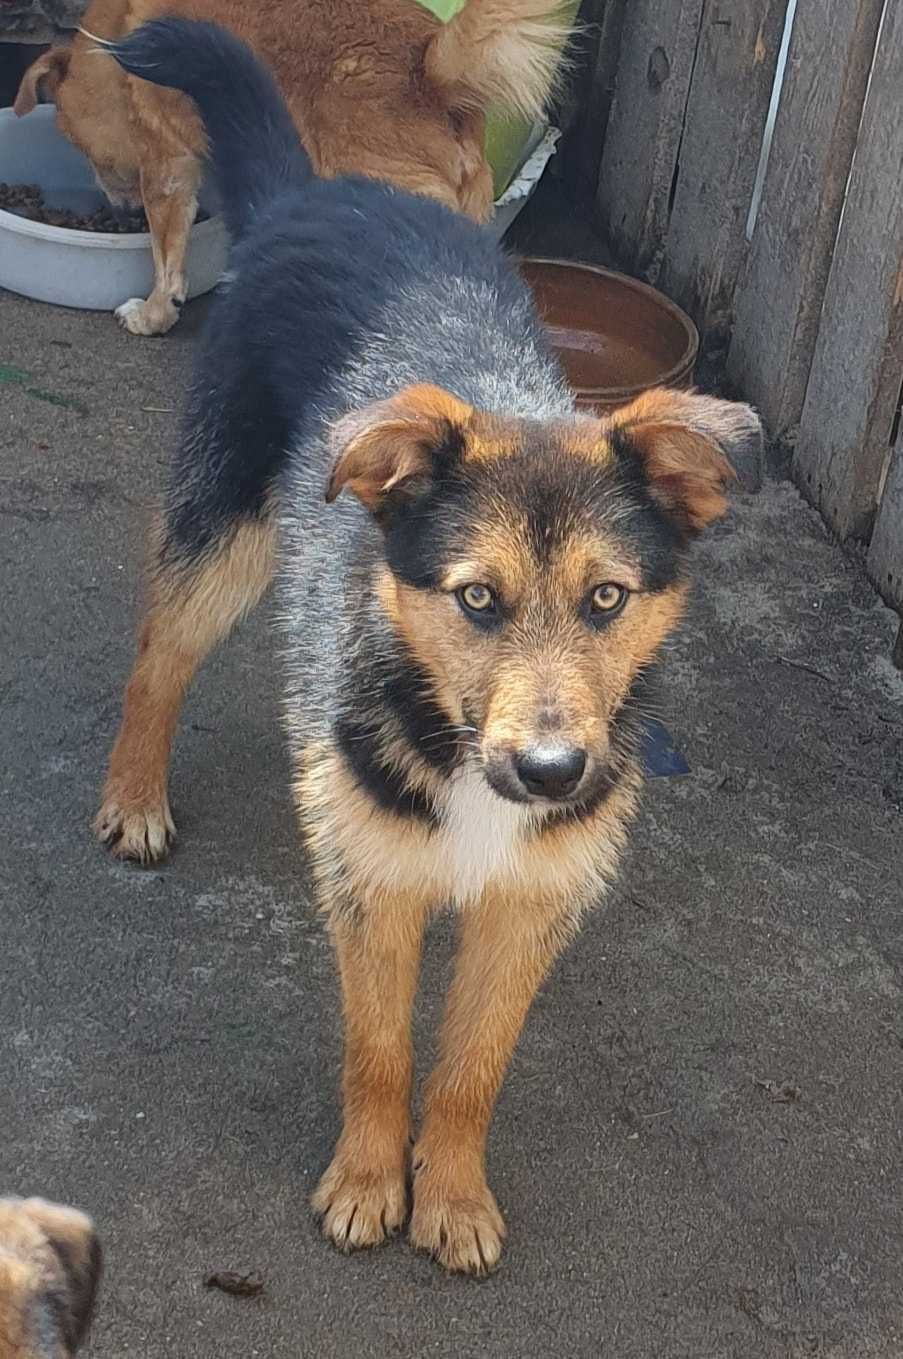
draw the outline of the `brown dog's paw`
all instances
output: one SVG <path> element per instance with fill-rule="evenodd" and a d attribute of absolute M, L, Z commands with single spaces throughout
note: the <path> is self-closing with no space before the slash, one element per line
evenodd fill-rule
<path fill-rule="evenodd" d="M 405 1177 L 402 1168 L 392 1169 L 359 1167 L 351 1166 L 337 1155 L 323 1176 L 311 1200 L 314 1211 L 322 1220 L 323 1233 L 339 1248 L 345 1252 L 378 1244 L 401 1228 L 407 1213 L 407 1201 Z"/>
<path fill-rule="evenodd" d="M 0 1352 L 4 1356 L 73 1355 L 84 1337 L 91 1321 L 102 1265 L 100 1245 L 91 1220 L 78 1210 L 37 1198 L 0 1198 Z M 40 1338 L 35 1333 L 35 1322 L 39 1322 Z"/>
<path fill-rule="evenodd" d="M 165 857 L 176 833 L 166 796 L 143 804 L 135 804 L 112 790 L 106 792 L 101 807 L 94 820 L 94 830 L 100 841 L 117 857 L 149 865 Z"/>
<path fill-rule="evenodd" d="M 485 1275 L 494 1270 L 499 1262 L 506 1233 L 504 1222 L 493 1195 L 484 1182 L 469 1186 L 464 1192 L 456 1192 L 450 1182 L 434 1176 L 425 1166 L 415 1175 L 414 1204 L 408 1236 L 414 1246 L 427 1251 L 449 1271 Z"/>
<path fill-rule="evenodd" d="M 180 310 L 172 300 L 152 297 L 148 299 L 134 298 L 129 299 L 115 309 L 114 315 L 124 329 L 135 335 L 144 336 L 153 336 L 165 334 L 176 324 L 180 316 Z"/>

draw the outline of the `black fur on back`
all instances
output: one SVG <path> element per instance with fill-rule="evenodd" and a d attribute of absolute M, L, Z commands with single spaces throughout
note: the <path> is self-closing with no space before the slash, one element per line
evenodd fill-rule
<path fill-rule="evenodd" d="M 524 420 L 539 430 L 535 459 L 556 455 L 543 444 L 542 423 L 574 419 L 574 403 L 539 325 L 530 292 L 490 232 L 430 200 L 364 178 L 314 179 L 270 78 L 244 45 L 207 24 L 165 19 L 135 31 L 115 52 L 129 71 L 193 94 L 207 122 L 213 159 L 236 239 L 227 276 L 213 304 L 167 493 L 159 566 L 189 572 L 244 521 L 279 514 L 281 609 L 288 662 L 288 709 L 293 742 L 336 741 L 354 775 L 380 805 L 427 822 L 433 810 L 406 771 L 380 753 L 379 730 L 395 729 L 419 762 L 441 776 L 461 759 L 448 719 L 436 706 L 427 681 L 373 599 L 372 576 L 389 555 L 402 578 L 429 558 L 427 535 L 454 534 L 457 511 L 452 498 L 392 533 L 348 494 L 329 507 L 323 503 L 334 453 L 328 431 L 341 416 L 419 383 L 433 383 L 478 409 Z M 632 525 L 654 589 L 674 579 L 683 557 L 672 526 L 649 505 L 635 474 L 598 480 L 585 466 L 579 470 L 588 513 L 613 513 L 628 534 Z M 638 741 L 642 698 L 632 694 L 617 732 L 620 758 L 629 762 Z M 514 469 L 499 469 L 501 486 Z"/>

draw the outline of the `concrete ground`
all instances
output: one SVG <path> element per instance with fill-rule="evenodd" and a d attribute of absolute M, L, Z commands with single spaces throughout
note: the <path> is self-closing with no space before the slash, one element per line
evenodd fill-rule
<path fill-rule="evenodd" d="M 898 1359 L 903 1350 L 903 1214 L 901 1116 L 903 1069 L 903 679 L 889 663 L 895 621 L 787 483 L 736 501 L 729 518 L 700 548 L 693 614 L 669 661 L 667 719 L 692 772 L 652 782 L 624 879 L 556 969 L 537 1001 L 498 1106 L 489 1174 L 510 1227 L 503 1269 L 484 1284 L 446 1277 L 402 1242 L 346 1260 L 324 1245 L 305 1203 L 336 1135 L 339 1038 L 330 952 L 307 897 L 289 805 L 272 634 L 264 610 L 202 673 L 181 726 L 171 788 L 182 835 L 172 863 L 152 872 L 116 865 L 88 833 L 130 655 L 145 520 L 171 446 L 200 310 L 164 341 L 127 338 L 108 316 L 61 311 L 6 295 L 0 297 L 0 780 L 0 1192 L 42 1193 L 86 1206 L 98 1218 L 108 1265 L 89 1356 L 195 1359 L 353 1355 L 499 1359 L 559 1355 L 632 1359 Z M 424 1061 L 449 956 L 450 928 L 441 922 L 429 949 L 417 1032 Z M 241 1301 L 203 1288 L 214 1269 L 258 1270 L 267 1285 L 262 1299 Z"/>

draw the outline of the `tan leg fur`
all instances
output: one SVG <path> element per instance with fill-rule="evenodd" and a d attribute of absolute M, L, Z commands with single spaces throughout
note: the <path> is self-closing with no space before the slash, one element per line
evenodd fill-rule
<path fill-rule="evenodd" d="M 484 1176 L 484 1152 L 489 1124 L 498 1089 L 536 990 L 569 934 L 574 918 L 573 908 L 563 901 L 530 902 L 488 891 L 477 905 L 462 912 L 459 953 L 443 1026 L 439 1060 L 427 1083 L 423 1128 L 413 1154 L 414 1204 L 410 1230 L 412 1244 L 429 1251 L 450 1271 L 487 1272 L 498 1263 L 505 1233 L 504 1222 Z"/>
<path fill-rule="evenodd" d="M 274 528 L 269 519 L 243 524 L 199 566 L 180 573 L 158 572 L 152 583 L 150 602 L 140 631 L 136 657 L 125 695 L 121 726 L 112 751 L 101 806 L 94 823 L 96 833 L 119 857 L 148 862 L 162 858 L 175 832 L 167 795 L 167 775 L 173 736 L 186 689 L 200 663 L 261 598 L 271 578 L 274 564 Z"/>
<path fill-rule="evenodd" d="M 330 923 L 341 977 L 345 1031 L 343 1082 L 343 1128 L 333 1159 L 313 1197 L 313 1208 L 322 1216 L 324 1233 L 342 1249 L 374 1245 L 402 1226 L 407 1215 L 406 1184 L 413 1056 L 410 1032 L 412 1006 L 416 988 L 422 935 L 430 903 L 424 896 L 380 894 L 355 904 L 352 919 L 337 913 Z"/>
<path fill-rule="evenodd" d="M 189 236 L 196 214 L 200 167 L 195 156 L 184 155 L 163 163 L 147 160 L 142 162 L 140 179 L 142 199 L 150 230 L 155 272 L 154 287 L 148 299 L 130 298 L 115 309 L 115 315 L 124 327 L 133 334 L 149 336 L 166 334 L 179 319 L 181 306 L 187 295 L 185 260 Z"/>

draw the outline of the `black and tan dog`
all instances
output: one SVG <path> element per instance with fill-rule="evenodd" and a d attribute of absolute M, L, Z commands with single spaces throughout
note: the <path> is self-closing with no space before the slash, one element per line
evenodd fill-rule
<path fill-rule="evenodd" d="M 80 1211 L 40 1199 L 0 1198 L 0 1359 L 69 1359 L 81 1344 L 90 1323 L 101 1269 L 100 1247 L 91 1220 Z"/>
<path fill-rule="evenodd" d="M 728 453 L 760 430 L 749 407 L 658 389 L 605 421 L 579 415 L 542 338 L 527 290 L 485 232 L 438 205 L 365 180 L 315 181 L 269 76 L 237 41 L 214 27 L 167 19 L 144 27 L 113 49 L 127 70 L 194 95 L 207 126 L 235 243 L 229 284 L 216 302 L 167 496 L 146 615 L 96 828 L 119 856 L 157 860 L 174 832 L 166 792 L 170 745 L 184 691 L 202 658 L 261 597 L 277 567 L 288 664 L 287 721 L 295 758 L 297 807 L 341 969 L 346 1036 L 343 1134 L 313 1200 L 328 1236 L 343 1247 L 374 1245 L 406 1219 L 412 1068 L 410 1022 L 422 934 L 431 910 L 449 902 L 460 908 L 461 941 L 437 1066 L 427 1084 L 424 1121 L 413 1152 L 411 1239 L 453 1269 L 481 1272 L 497 1263 L 505 1228 L 484 1176 L 484 1145 L 496 1092 L 533 995 L 552 961 L 614 875 L 642 780 L 638 755 L 647 672 L 685 605 L 689 541 L 723 510 Z"/>

